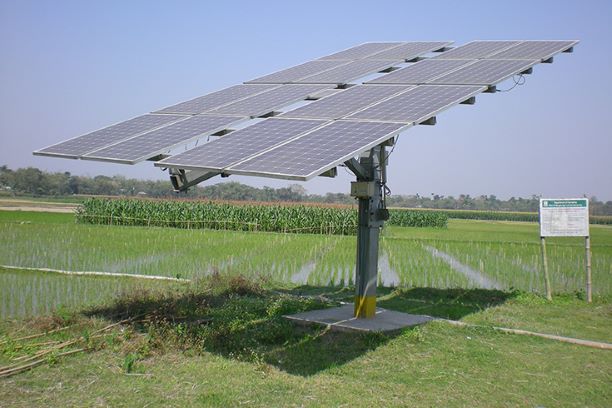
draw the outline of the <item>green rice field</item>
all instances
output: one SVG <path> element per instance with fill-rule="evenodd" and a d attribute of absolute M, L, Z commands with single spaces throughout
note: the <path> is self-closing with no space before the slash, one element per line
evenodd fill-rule
<path fill-rule="evenodd" d="M 173 228 L 76 224 L 72 214 L 16 212 L 0 212 L 0 264 L 29 268 L 48 268 L 72 271 L 90 271 L 163 276 L 192 279 L 216 273 L 261 277 L 280 285 L 343 286 L 352 284 L 355 259 L 355 236 L 349 236 L 230 231 L 201 229 L 189 230 Z M 518 289 L 543 294 L 538 226 L 534 223 L 463 220 L 450 220 L 448 229 L 396 227 L 385 227 L 381 239 L 379 283 L 385 286 L 405 287 Z M 169 283 L 117 277 L 75 277 L 50 273 L 0 269 L 0 318 L 46 313 L 60 305 L 69 307 L 105 301 L 116 294 L 138 285 L 157 285 Z M 549 267 L 554 293 L 571 293 L 584 290 L 584 243 L 582 239 L 548 239 Z M 612 226 L 591 225 L 594 295 L 604 297 L 612 296 Z"/>

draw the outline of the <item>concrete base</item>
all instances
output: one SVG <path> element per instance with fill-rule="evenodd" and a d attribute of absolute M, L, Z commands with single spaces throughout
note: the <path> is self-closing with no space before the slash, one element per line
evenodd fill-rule
<path fill-rule="evenodd" d="M 339 307 L 312 311 L 291 315 L 283 316 L 296 323 L 305 325 L 312 324 L 318 324 L 328 326 L 333 330 L 367 332 L 384 332 L 398 330 L 404 328 L 419 325 L 435 319 L 425 315 L 415 315 L 382 309 L 377 307 L 375 317 L 371 318 L 363 318 L 359 319 L 354 317 L 354 305 L 348 304 Z"/>

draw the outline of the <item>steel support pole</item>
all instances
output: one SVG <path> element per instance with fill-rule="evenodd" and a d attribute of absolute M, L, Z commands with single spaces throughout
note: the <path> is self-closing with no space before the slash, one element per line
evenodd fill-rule
<path fill-rule="evenodd" d="M 369 156 L 363 157 L 359 161 L 365 173 L 357 177 L 358 181 L 367 182 L 372 182 L 374 186 L 372 195 L 368 197 L 359 197 L 357 245 L 356 274 L 355 284 L 356 288 L 354 314 L 358 318 L 373 318 L 376 311 L 376 291 L 378 267 L 379 233 L 385 218 L 382 210 L 384 205 L 383 196 L 383 184 L 384 166 L 386 165 L 385 150 L 381 145 L 371 149 Z"/>

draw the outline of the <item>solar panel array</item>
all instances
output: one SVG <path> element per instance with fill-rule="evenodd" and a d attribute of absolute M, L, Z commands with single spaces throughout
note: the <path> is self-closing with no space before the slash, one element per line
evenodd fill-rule
<path fill-rule="evenodd" d="M 475 60 L 450 60 L 428 59 L 416 63 L 373 80 L 366 82 L 369 84 L 423 84 L 447 73 L 451 72 L 460 67 L 473 63 Z"/>
<path fill-rule="evenodd" d="M 249 116 L 255 117 L 267 114 L 281 108 L 286 105 L 305 99 L 311 94 L 322 90 L 331 88 L 331 86 L 318 84 L 310 85 L 293 84 L 282 86 L 257 95 L 228 104 L 210 111 L 210 113 L 214 113 Z"/>
<path fill-rule="evenodd" d="M 395 47 L 378 52 L 367 57 L 366 58 L 381 60 L 394 60 L 392 61 L 401 60 L 410 61 L 424 54 L 442 49 L 453 43 L 449 41 L 440 41 L 436 42 L 415 42 L 405 43 Z"/>
<path fill-rule="evenodd" d="M 112 161 L 128 164 L 134 164 L 165 152 L 173 147 L 190 141 L 202 136 L 211 134 L 226 129 L 232 124 L 245 119 L 241 117 L 221 116 L 204 114 L 190 117 L 170 125 L 95 151 L 84 155 L 84 159 Z"/>
<path fill-rule="evenodd" d="M 269 149 L 322 125 L 326 121 L 312 120 L 270 118 L 263 121 L 202 145 L 158 162 L 161 167 L 172 167 L 176 166 L 188 169 L 192 168 L 216 170 L 221 170 L 247 159 L 263 151 Z"/>
<path fill-rule="evenodd" d="M 450 107 L 465 101 L 514 75 L 523 73 L 539 62 L 548 61 L 558 53 L 572 50 L 577 41 L 518 41 L 477 41 L 449 50 L 450 42 L 388 42 L 366 43 L 293 67 L 177 104 L 34 152 L 43 155 L 108 161 L 131 164 L 170 153 L 173 149 L 214 134 L 224 134 L 237 126 L 242 128 L 194 148 L 156 162 L 155 166 L 185 169 L 199 169 L 227 174 L 243 174 L 304 180 L 323 173 L 348 159 L 392 137 L 412 126 L 424 122 Z M 388 69 L 406 61 L 412 61 L 437 50 L 438 55 L 394 71 Z M 387 73 L 360 85 L 350 86 L 371 74 L 383 71 Z M 279 113 L 281 117 L 267 118 L 253 124 L 250 118 L 265 117 Z M 290 110 L 297 102 L 304 106 Z"/>
<path fill-rule="evenodd" d="M 192 114 L 202 113 L 229 103 L 249 97 L 269 90 L 279 85 L 248 85 L 240 84 L 184 102 L 160 110 L 154 113 L 169 113 Z"/>
<path fill-rule="evenodd" d="M 494 54 L 509 48 L 520 43 L 520 41 L 473 41 L 464 45 L 448 51 L 444 52 L 434 58 L 443 59 L 477 59 L 486 58 Z"/>
<path fill-rule="evenodd" d="M 578 41 L 525 41 L 510 48 L 491 55 L 490 58 L 503 59 L 525 59 L 530 60 L 534 59 L 545 60 L 558 53 L 563 52 L 573 47 Z"/>
<path fill-rule="evenodd" d="M 401 124 L 346 121 L 342 120 L 330 123 L 313 131 L 294 139 L 287 143 L 263 153 L 228 169 L 229 173 L 236 174 L 288 178 L 300 180 L 307 180 L 392 137 L 409 126 Z"/>
<path fill-rule="evenodd" d="M 188 116 L 147 114 L 87 134 L 79 137 L 62 142 L 35 152 L 34 153 L 40 155 L 60 156 L 76 158 L 101 148 L 121 141 L 142 133 L 148 131 L 182 120 L 188 119 Z"/>
<path fill-rule="evenodd" d="M 364 59 L 362 60 L 353 61 L 335 68 L 298 80 L 297 83 L 322 84 L 345 84 L 350 82 L 355 79 L 392 67 L 396 63 L 401 61 L 374 60 Z"/>
<path fill-rule="evenodd" d="M 354 60 L 364 58 L 377 53 L 397 47 L 403 44 L 400 42 L 371 42 L 367 43 L 361 44 L 321 58 L 318 60 Z"/>
<path fill-rule="evenodd" d="M 247 84 L 256 83 L 263 83 L 276 84 L 291 83 L 306 77 L 317 74 L 336 67 L 347 64 L 349 61 L 323 60 L 315 60 L 273 73 L 246 82 Z"/>
<path fill-rule="evenodd" d="M 420 123 L 436 115 L 442 111 L 456 104 L 460 103 L 485 90 L 487 87 L 475 86 L 438 86 L 423 85 L 414 88 L 370 107 L 348 116 L 347 119 L 353 119 L 394 122 L 407 123 Z"/>
<path fill-rule="evenodd" d="M 409 86 L 367 86 L 360 85 L 349 89 L 294 110 L 283 114 L 281 117 L 296 118 L 337 119 L 338 119 L 376 103 L 394 95 L 412 88 Z"/>
<path fill-rule="evenodd" d="M 493 85 L 524 71 L 535 65 L 539 61 L 533 60 L 488 60 L 479 60 L 471 64 L 469 64 L 431 81 L 428 83 L 437 84 L 452 84 L 475 85 Z"/>

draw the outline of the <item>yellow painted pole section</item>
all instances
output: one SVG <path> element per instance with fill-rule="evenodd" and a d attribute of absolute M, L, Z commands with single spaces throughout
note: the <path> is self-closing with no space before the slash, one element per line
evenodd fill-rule
<path fill-rule="evenodd" d="M 376 308 L 376 296 L 355 296 L 355 306 L 354 313 L 355 317 L 360 318 L 371 318 L 375 316 Z"/>

